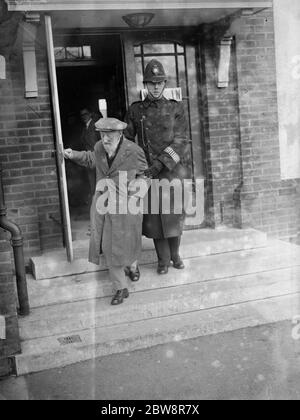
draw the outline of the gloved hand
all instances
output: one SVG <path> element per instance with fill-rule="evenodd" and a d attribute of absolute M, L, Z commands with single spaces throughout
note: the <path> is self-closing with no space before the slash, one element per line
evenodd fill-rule
<path fill-rule="evenodd" d="M 164 166 L 163 163 L 158 160 L 154 161 L 151 167 L 144 172 L 145 176 L 149 178 L 156 178 L 158 175 L 162 170 Z"/>

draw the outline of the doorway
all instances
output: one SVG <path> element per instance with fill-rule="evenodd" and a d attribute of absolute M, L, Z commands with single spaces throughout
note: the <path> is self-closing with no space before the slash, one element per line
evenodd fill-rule
<path fill-rule="evenodd" d="M 120 119 L 124 118 L 126 107 L 124 72 L 121 40 L 119 35 L 101 35 L 85 36 L 70 36 L 60 37 L 55 40 L 55 53 L 60 109 L 64 147 L 76 150 L 85 150 L 82 138 L 85 127 L 80 118 L 80 111 L 87 108 L 92 114 L 93 123 L 101 117 L 99 107 L 99 99 L 105 99 L 107 103 L 107 116 Z M 73 240 L 86 239 L 89 234 L 89 221 L 90 199 L 91 195 L 88 169 L 80 167 L 72 162 L 66 161 L 66 170 Z"/>

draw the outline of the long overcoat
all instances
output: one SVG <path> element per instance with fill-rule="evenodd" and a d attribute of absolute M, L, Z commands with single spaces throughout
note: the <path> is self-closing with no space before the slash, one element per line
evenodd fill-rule
<path fill-rule="evenodd" d="M 142 147 L 145 152 L 149 165 L 158 158 L 164 165 L 164 168 L 157 178 L 160 180 L 165 180 L 172 181 L 176 179 L 181 180 L 191 178 L 191 157 L 190 146 L 188 136 L 188 126 L 184 110 L 183 103 L 172 100 L 169 100 L 163 97 L 159 100 L 153 101 L 147 97 L 144 101 L 135 102 L 130 106 L 125 119 L 128 125 L 125 134 L 128 139 L 135 141 L 136 136 L 140 147 Z M 159 239 L 164 238 L 177 237 L 182 234 L 185 218 L 184 205 L 182 205 L 183 210 L 181 214 L 175 214 L 173 207 L 173 198 L 171 191 L 170 200 L 170 214 L 163 214 L 162 208 L 163 206 L 162 200 L 164 195 L 156 193 L 159 203 L 159 214 L 144 214 L 143 234 L 150 238 Z M 149 190 L 148 200 L 150 203 L 153 191 Z"/>
<path fill-rule="evenodd" d="M 148 166 L 143 150 L 136 144 L 124 138 L 117 155 L 111 167 L 109 167 L 104 147 L 101 140 L 96 144 L 94 152 L 88 151 L 73 151 L 73 160 L 79 165 L 91 168 L 96 168 L 97 187 L 91 208 L 91 234 L 89 252 L 89 261 L 97 265 L 99 264 L 99 257 L 103 253 L 109 267 L 116 266 L 129 266 L 134 262 L 139 259 L 141 251 L 142 227 L 143 214 L 133 214 L 110 211 L 106 214 L 100 214 L 97 208 L 102 194 L 115 195 L 111 198 L 123 201 L 124 197 L 131 196 L 132 192 L 128 191 L 124 191 L 124 184 L 119 183 L 120 177 L 120 173 L 126 173 L 127 181 L 126 189 L 132 181 L 143 177 L 144 172 Z M 97 191 L 100 181 L 107 183 L 107 190 Z"/>

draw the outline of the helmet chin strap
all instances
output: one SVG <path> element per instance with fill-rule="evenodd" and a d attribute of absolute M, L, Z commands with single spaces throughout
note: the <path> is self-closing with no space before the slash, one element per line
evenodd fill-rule
<path fill-rule="evenodd" d="M 148 95 L 152 101 L 156 101 L 160 100 L 163 96 L 164 90 L 159 97 L 157 97 L 153 96 L 148 90 Z"/>

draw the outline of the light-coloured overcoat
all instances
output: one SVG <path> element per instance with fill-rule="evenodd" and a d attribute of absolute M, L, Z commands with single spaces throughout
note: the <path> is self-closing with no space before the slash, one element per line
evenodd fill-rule
<path fill-rule="evenodd" d="M 91 208 L 91 233 L 89 255 L 89 261 L 97 265 L 99 264 L 99 257 L 103 253 L 109 267 L 116 266 L 129 266 L 140 258 L 142 238 L 142 228 L 143 214 L 136 215 L 128 213 L 124 214 L 110 212 L 104 215 L 99 213 L 98 209 L 101 196 L 104 192 L 98 191 L 99 181 L 107 182 L 108 187 L 107 191 L 115 194 L 116 201 L 132 194 L 130 191 L 124 191 L 124 188 L 119 188 L 120 173 L 126 173 L 128 185 L 133 181 L 143 177 L 144 172 L 147 168 L 147 164 L 144 152 L 138 145 L 124 138 L 117 155 L 111 167 L 109 167 L 104 147 L 101 140 L 96 144 L 94 152 L 88 151 L 73 151 L 73 161 L 82 166 L 92 168 L 96 168 L 96 174 L 97 186 L 96 191 Z"/>

